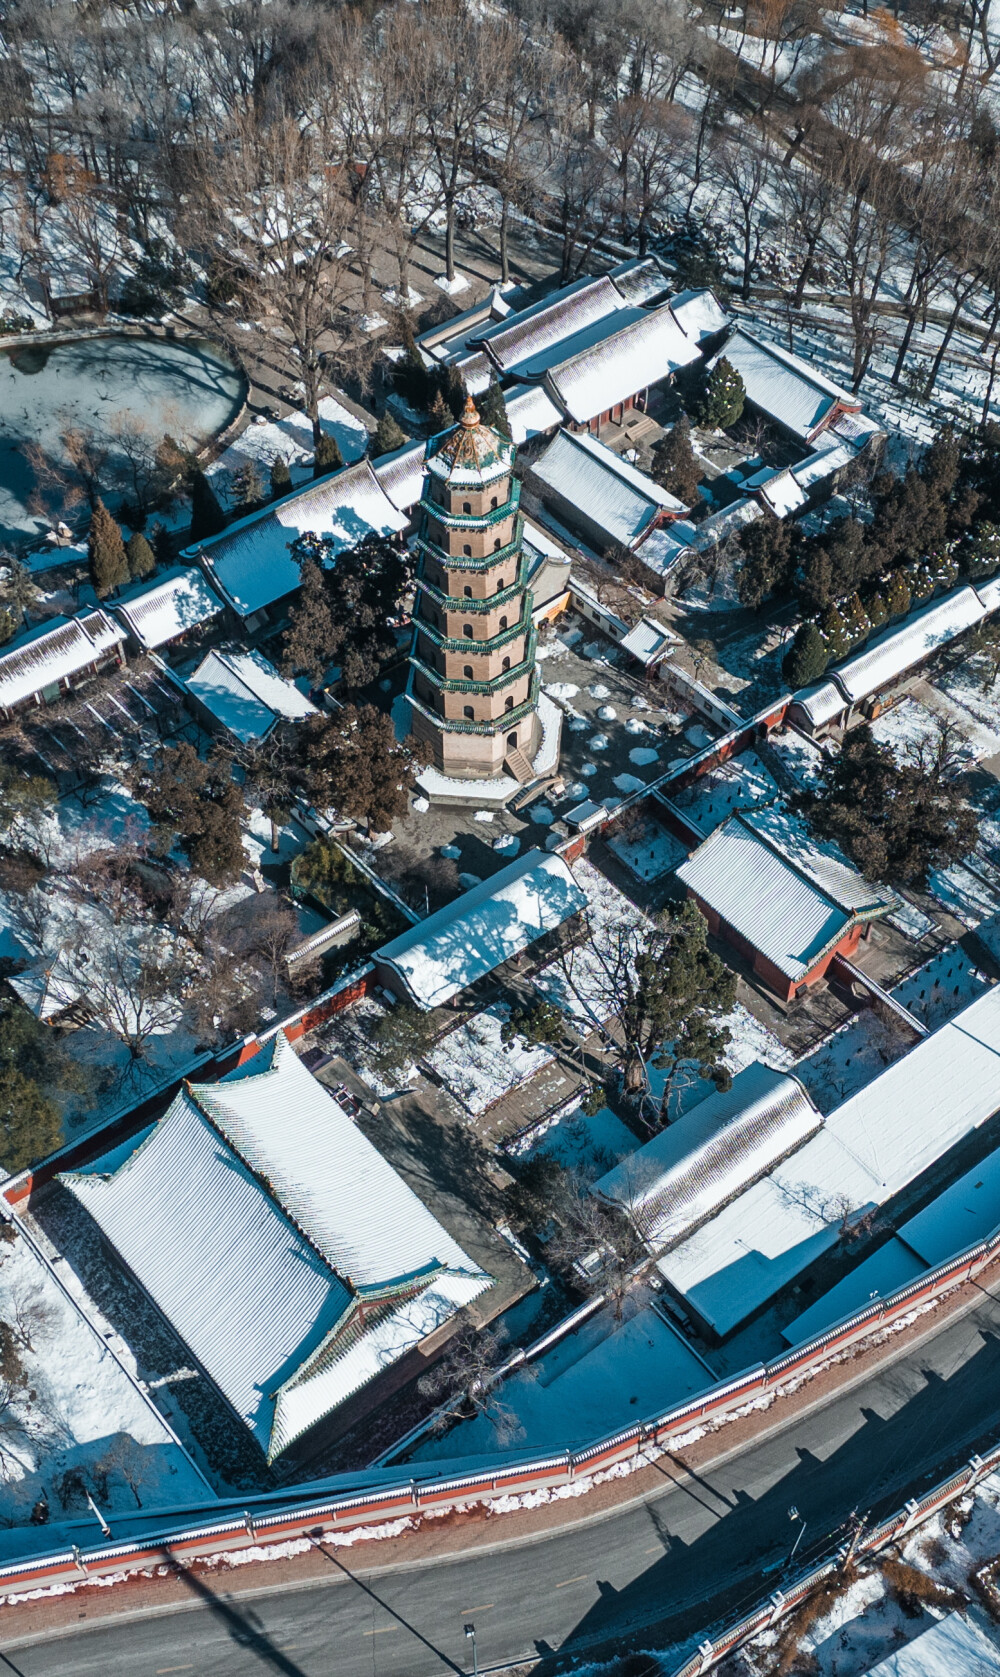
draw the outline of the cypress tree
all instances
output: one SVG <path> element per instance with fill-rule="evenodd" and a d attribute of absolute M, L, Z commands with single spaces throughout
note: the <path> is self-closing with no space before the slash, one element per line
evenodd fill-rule
<path fill-rule="evenodd" d="M 88 555 L 91 579 L 98 597 L 102 599 L 129 580 L 129 566 L 120 528 L 99 497 L 93 512 L 88 542 Z"/>
<path fill-rule="evenodd" d="M 745 403 L 745 388 L 741 375 L 723 355 L 711 370 L 705 383 L 697 415 L 699 423 L 709 429 L 726 429 L 736 423 L 742 415 Z"/>
<path fill-rule="evenodd" d="M 245 516 L 263 506 L 266 500 L 264 485 L 258 465 L 254 460 L 247 460 L 242 463 L 233 474 L 230 485 L 230 493 L 237 516 Z"/>
<path fill-rule="evenodd" d="M 827 648 L 815 623 L 808 622 L 799 627 L 783 664 L 783 673 L 794 691 L 818 680 L 825 673 L 829 660 Z"/>
<path fill-rule="evenodd" d="M 842 613 L 852 644 L 852 649 L 862 644 L 871 632 L 871 624 L 859 595 L 856 593 L 851 596 L 842 609 Z"/>
<path fill-rule="evenodd" d="M 464 410 L 468 394 L 462 374 L 457 367 L 450 365 L 440 370 L 440 387 L 446 404 L 454 421 L 458 422 Z"/>
<path fill-rule="evenodd" d="M 341 468 L 344 464 L 341 453 L 335 437 L 328 433 L 322 433 L 315 446 L 313 472 L 316 478 Z"/>
<path fill-rule="evenodd" d="M 441 391 L 437 389 L 429 407 L 428 414 L 434 434 L 439 433 L 451 428 L 454 423 L 454 418 L 446 403 Z"/>
<path fill-rule="evenodd" d="M 191 486 L 192 515 L 189 540 L 193 542 L 207 539 L 220 533 L 226 527 L 226 519 L 218 500 L 204 472 L 199 469 L 193 475 Z"/>
<path fill-rule="evenodd" d="M 279 454 L 272 463 L 270 470 L 270 487 L 272 500 L 276 500 L 289 493 L 292 488 L 292 482 L 289 466 L 284 456 Z"/>
<path fill-rule="evenodd" d="M 901 570 L 892 571 L 888 580 L 885 593 L 886 604 L 890 619 L 898 619 L 907 615 L 911 606 L 911 595 L 909 585 Z"/>
<path fill-rule="evenodd" d="M 136 531 L 129 539 L 126 545 L 126 552 L 130 577 L 134 580 L 140 580 L 152 574 L 156 567 L 156 561 L 153 549 L 143 533 Z"/>
<path fill-rule="evenodd" d="M 863 604 L 873 633 L 877 632 L 887 623 L 889 616 L 887 603 L 882 593 L 877 590 L 867 594 L 863 598 Z"/>
<path fill-rule="evenodd" d="M 406 435 L 390 413 L 386 411 L 379 418 L 376 429 L 371 438 L 370 451 L 373 457 L 378 457 L 403 447 L 407 439 Z"/>
<path fill-rule="evenodd" d="M 170 533 L 162 522 L 157 521 L 152 527 L 151 534 L 153 550 L 156 562 L 159 567 L 168 567 L 173 564 L 175 553 L 174 540 Z"/>
<path fill-rule="evenodd" d="M 482 421 L 507 440 L 513 441 L 503 393 L 495 374 L 491 374 L 489 386 L 476 399 Z"/>
<path fill-rule="evenodd" d="M 847 657 L 854 644 L 849 626 L 839 608 L 836 604 L 832 604 L 825 613 L 820 626 L 823 639 L 825 643 L 829 660 L 835 663 Z"/>
<path fill-rule="evenodd" d="M 655 446 L 652 457 L 651 476 L 656 483 L 691 507 L 698 501 L 701 470 L 692 447 L 690 422 L 686 414 L 682 414 L 670 430 Z"/>

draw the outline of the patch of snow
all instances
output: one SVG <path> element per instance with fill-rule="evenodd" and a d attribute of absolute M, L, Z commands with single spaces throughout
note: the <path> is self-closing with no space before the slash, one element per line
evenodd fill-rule
<path fill-rule="evenodd" d="M 475 812 L 473 819 L 477 822 L 484 823 L 492 823 L 495 818 L 494 812 L 486 810 L 479 810 Z"/>
<path fill-rule="evenodd" d="M 442 857 L 451 860 L 459 860 L 462 853 L 460 847 L 453 844 L 445 844 L 440 847 L 440 853 Z"/>
<path fill-rule="evenodd" d="M 648 731 L 648 725 L 637 717 L 632 717 L 626 720 L 625 727 L 627 732 L 633 735 L 642 735 Z"/>
<path fill-rule="evenodd" d="M 646 782 L 633 775 L 624 773 L 614 777 L 613 783 L 622 795 L 627 795 L 644 790 Z"/>
<path fill-rule="evenodd" d="M 592 736 L 588 743 L 589 750 L 601 752 L 608 749 L 610 745 L 610 739 L 605 735 L 599 733 Z"/>
<path fill-rule="evenodd" d="M 532 805 L 529 812 L 531 820 L 537 824 L 546 826 L 551 825 L 555 817 L 551 807 L 543 802 Z"/>
<path fill-rule="evenodd" d="M 597 682 L 591 685 L 588 690 L 591 697 L 598 700 L 602 700 L 610 697 L 610 689 L 602 683 Z"/>
<path fill-rule="evenodd" d="M 412 800 L 411 808 L 418 813 L 426 813 L 430 808 L 430 802 L 426 797 L 418 796 Z"/>
<path fill-rule="evenodd" d="M 492 847 L 495 851 L 505 853 L 513 857 L 520 851 L 520 840 L 515 834 L 508 834 L 500 837 L 495 840 Z"/>
<path fill-rule="evenodd" d="M 636 747 L 629 752 L 629 759 L 635 766 L 645 766 L 659 761 L 659 751 L 650 747 Z"/>
<path fill-rule="evenodd" d="M 603 705 L 599 707 L 597 714 L 599 720 L 603 722 L 609 722 L 617 719 L 617 711 L 614 706 L 608 705 Z"/>
<path fill-rule="evenodd" d="M 644 881 L 655 880 L 670 872 L 684 860 L 688 853 L 684 845 L 657 822 L 650 820 L 626 836 L 613 831 L 607 842 L 609 849 L 629 870 L 635 877 Z"/>
<path fill-rule="evenodd" d="M 459 883 L 465 891 L 471 889 L 482 882 L 481 876 L 470 872 L 464 872 L 459 874 Z"/>
<path fill-rule="evenodd" d="M 507 1004 L 497 1003 L 474 1017 L 444 1037 L 427 1057 L 428 1063 L 459 1102 L 474 1116 L 479 1116 L 497 1101 L 531 1077 L 555 1058 L 552 1048 L 536 1044 L 524 1044 L 520 1038 L 507 1045 L 501 1042 L 501 1029 L 509 1014 Z"/>
<path fill-rule="evenodd" d="M 592 778 L 598 771 L 598 765 L 588 761 L 582 764 L 579 771 L 581 776 L 585 778 Z"/>

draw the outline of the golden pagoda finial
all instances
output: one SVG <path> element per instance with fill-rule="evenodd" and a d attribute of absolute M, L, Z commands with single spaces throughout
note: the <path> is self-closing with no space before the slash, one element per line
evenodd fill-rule
<path fill-rule="evenodd" d="M 470 429 L 477 427 L 480 423 L 480 415 L 475 405 L 472 395 L 470 393 L 467 397 L 460 421 L 463 426 Z"/>

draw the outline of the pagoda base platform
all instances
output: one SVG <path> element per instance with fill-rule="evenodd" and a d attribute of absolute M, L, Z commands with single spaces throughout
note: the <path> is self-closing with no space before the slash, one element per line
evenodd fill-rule
<path fill-rule="evenodd" d="M 445 775 L 432 766 L 418 774 L 416 782 L 419 792 L 436 804 L 500 808 L 526 786 L 507 774 L 489 778 L 460 778 Z M 558 766 L 561 743 L 562 710 L 543 692 L 538 699 L 537 712 L 542 731 L 542 738 L 533 760 L 533 781 L 555 773 Z"/>

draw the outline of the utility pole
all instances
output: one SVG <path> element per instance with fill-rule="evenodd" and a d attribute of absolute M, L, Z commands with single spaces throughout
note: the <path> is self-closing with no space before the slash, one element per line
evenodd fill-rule
<path fill-rule="evenodd" d="M 472 1677 L 478 1677 L 478 1663 L 475 1627 L 473 1623 L 466 1623 L 464 1626 L 464 1632 L 466 1637 L 471 1643 L 473 1667 Z"/>

